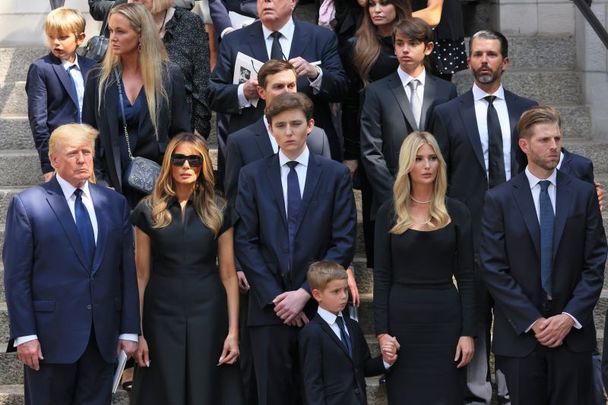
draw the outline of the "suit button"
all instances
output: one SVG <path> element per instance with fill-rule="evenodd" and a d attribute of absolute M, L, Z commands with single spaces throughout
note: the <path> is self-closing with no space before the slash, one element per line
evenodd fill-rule
<path fill-rule="evenodd" d="M 88 306 L 87 304 L 87 309 L 90 310 L 92 309 L 92 305 L 90 303 Z"/>

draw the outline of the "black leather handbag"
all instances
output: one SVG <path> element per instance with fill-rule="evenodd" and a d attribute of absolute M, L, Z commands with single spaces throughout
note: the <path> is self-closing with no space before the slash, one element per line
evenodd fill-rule
<path fill-rule="evenodd" d="M 99 63 L 104 57 L 108 47 L 109 40 L 104 35 L 107 26 L 108 20 L 108 16 L 107 14 L 101 28 L 100 35 L 94 36 L 89 40 L 83 52 L 81 55 L 94 60 Z M 111 6 L 109 9 L 111 10 Z"/>

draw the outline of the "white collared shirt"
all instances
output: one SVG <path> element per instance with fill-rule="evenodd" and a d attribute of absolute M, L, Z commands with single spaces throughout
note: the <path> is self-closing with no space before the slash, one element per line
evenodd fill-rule
<path fill-rule="evenodd" d="M 79 118 L 81 122 L 82 116 L 82 111 L 84 92 L 84 78 L 79 65 L 78 60 L 78 56 L 77 54 L 74 63 L 70 63 L 70 62 L 62 59 L 62 66 L 68 73 L 71 77 L 75 85 L 76 90 L 77 94 Z M 77 67 L 71 69 L 69 68 L 74 65 Z"/>
<path fill-rule="evenodd" d="M 496 97 L 493 102 L 494 107 L 497 113 L 501 128 L 503 145 L 503 156 L 506 180 L 507 182 L 511 177 L 511 130 L 508 110 L 505 98 L 504 89 L 501 85 L 494 94 L 488 94 L 480 88 L 474 83 L 472 89 L 474 100 L 475 113 L 482 149 L 486 171 L 486 178 L 489 179 L 489 148 L 487 123 L 488 101 L 483 98 L 489 95 L 492 95 Z"/>
<path fill-rule="evenodd" d="M 98 224 L 92 199 L 89 188 L 89 184 L 87 180 L 82 188 L 82 201 L 89 215 L 93 229 L 95 242 L 97 244 L 98 230 Z M 58 174 L 56 174 L 56 178 L 61 188 L 73 218 L 76 222 L 75 209 L 76 196 L 73 192 L 77 189 Z"/>
<path fill-rule="evenodd" d="M 556 168 L 559 170 L 561 169 L 561 166 L 564 158 L 564 154 L 563 151 L 560 151 L 560 159 L 558 163 Z"/>
<path fill-rule="evenodd" d="M 295 159 L 293 159 L 299 163 L 295 168 L 297 174 L 301 197 L 303 196 L 306 179 L 308 165 L 310 152 L 306 145 L 304 151 Z M 278 153 L 281 172 L 281 181 L 285 206 L 285 212 L 288 213 L 287 181 L 287 177 L 290 171 L 290 167 L 286 164 L 291 161 L 280 149 Z"/>
<path fill-rule="evenodd" d="M 548 189 L 548 193 L 551 201 L 554 214 L 555 216 L 556 208 L 556 184 L 557 170 L 554 169 L 551 175 L 546 179 L 541 179 L 537 177 L 531 173 L 528 167 L 526 167 L 525 172 L 527 178 L 529 183 L 537 216 L 540 224 L 540 205 L 539 199 L 541 188 L 539 182 L 545 180 L 551 181 Z"/>
<path fill-rule="evenodd" d="M 540 225 L 540 193 L 541 189 L 539 182 L 547 179 L 550 183 L 548 189 L 548 193 L 551 201 L 554 214 L 555 216 L 556 208 L 556 185 L 557 171 L 555 168 L 549 177 L 545 179 L 540 179 L 531 173 L 528 167 L 526 167 L 525 174 L 529 183 L 537 217 Z M 574 316 L 566 312 L 561 313 L 568 315 L 574 322 L 574 329 L 580 329 L 583 327 Z M 525 331 L 527 332 L 531 329 L 535 322 Z M 560 158 L 560 164 L 563 157 L 563 152 Z"/>
<path fill-rule="evenodd" d="M 273 150 L 273 154 L 274 154 L 278 153 L 279 147 L 277 142 L 273 135 L 272 135 L 270 131 L 270 127 L 265 115 L 264 114 L 263 119 L 263 120 L 265 127 L 267 131 L 267 137 L 268 135 Z"/>
<path fill-rule="evenodd" d="M 411 100 L 411 90 L 409 84 L 412 80 L 417 79 L 419 82 L 416 92 L 420 101 L 422 106 L 423 101 L 424 97 L 424 90 L 426 75 L 425 69 L 423 69 L 419 76 L 415 77 L 411 76 L 398 66 L 397 72 L 405 91 L 408 100 Z M 420 122 L 420 117 L 414 117 L 417 118 L 417 122 Z"/>

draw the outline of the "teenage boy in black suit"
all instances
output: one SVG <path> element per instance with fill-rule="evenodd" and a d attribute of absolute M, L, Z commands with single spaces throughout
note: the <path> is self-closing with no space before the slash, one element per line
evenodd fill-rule
<path fill-rule="evenodd" d="M 395 362 L 399 345 L 395 337 L 381 348 L 383 355 L 372 358 L 366 341 L 358 323 L 342 314 L 348 300 L 347 272 L 338 263 L 330 261 L 319 261 L 310 265 L 307 276 L 312 295 L 318 303 L 317 314 L 299 333 L 299 348 L 304 386 L 304 403 L 308 405 L 316 404 L 363 405 L 367 404 L 365 384 L 365 377 L 381 374 Z"/>

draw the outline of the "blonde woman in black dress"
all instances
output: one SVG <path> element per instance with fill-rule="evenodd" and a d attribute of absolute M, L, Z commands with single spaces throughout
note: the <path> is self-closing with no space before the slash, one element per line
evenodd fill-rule
<path fill-rule="evenodd" d="M 146 405 L 215 404 L 238 405 L 242 403 L 241 383 L 238 365 L 234 364 L 239 356 L 238 339 L 238 290 L 233 251 L 233 231 L 222 210 L 222 205 L 215 196 L 212 166 L 208 150 L 200 136 L 188 133 L 182 133 L 173 138 L 167 148 L 160 175 L 152 195 L 139 203 L 132 215 L 132 221 L 135 226 L 136 256 L 142 327 L 138 350 L 135 357 L 139 367 L 135 375 L 132 403 Z"/>
<path fill-rule="evenodd" d="M 395 336 L 401 345 L 397 362 L 392 366 L 387 376 L 388 399 L 390 404 L 462 404 L 465 381 L 464 367 L 471 361 L 474 351 L 473 331 L 475 322 L 474 309 L 473 250 L 469 210 L 462 203 L 445 197 L 447 184 L 445 164 L 436 141 L 429 132 L 413 132 L 405 139 L 400 150 L 399 169 L 394 186 L 394 197 L 380 208 L 377 215 L 375 233 L 374 300 L 375 327 L 380 347 L 389 336 Z M 458 285 L 453 284 L 453 275 Z"/>

